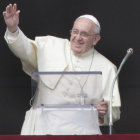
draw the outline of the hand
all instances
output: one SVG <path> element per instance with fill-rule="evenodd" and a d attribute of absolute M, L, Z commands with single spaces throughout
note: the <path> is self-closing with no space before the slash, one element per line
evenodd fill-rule
<path fill-rule="evenodd" d="M 10 32 L 15 32 L 17 29 L 17 27 L 19 23 L 19 16 L 20 10 L 17 10 L 17 5 L 15 4 L 11 5 L 13 4 L 9 4 L 6 8 L 6 11 L 3 12 L 4 19 L 8 29 Z"/>
<path fill-rule="evenodd" d="M 103 98 L 99 103 L 95 105 L 96 108 L 98 112 L 98 114 L 100 118 L 104 117 L 104 114 L 105 116 L 108 110 L 108 106 L 107 102 L 103 101 L 105 100 Z"/>

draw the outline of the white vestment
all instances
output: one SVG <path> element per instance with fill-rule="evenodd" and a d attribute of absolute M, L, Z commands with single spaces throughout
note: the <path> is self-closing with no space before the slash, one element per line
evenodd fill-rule
<path fill-rule="evenodd" d="M 70 47 L 70 43 L 67 39 L 63 39 L 51 36 L 36 37 L 35 41 L 28 39 L 23 33 L 19 28 L 17 35 L 12 37 L 11 33 L 6 32 L 5 38 L 12 52 L 18 57 L 19 57 L 23 65 L 23 69 L 26 73 L 30 75 L 34 71 L 44 71 L 42 72 L 51 71 L 72 71 L 72 65 L 70 60 L 72 57 L 74 67 L 76 71 L 89 71 L 89 66 L 91 71 L 102 71 L 102 86 L 100 94 L 92 97 L 88 100 L 88 104 L 93 104 L 98 103 L 102 98 L 109 103 L 110 95 L 111 85 L 115 76 L 116 71 L 116 67 L 106 58 L 98 52 L 93 48 L 87 52 L 79 56 L 74 55 L 71 51 Z M 32 108 L 26 112 L 25 120 L 22 129 L 21 134 L 26 135 L 32 135 L 36 134 L 35 132 L 37 123 L 40 113 L 37 108 L 30 107 Z M 61 117 L 57 116 L 57 122 L 54 113 L 45 121 L 52 122 L 48 125 L 48 129 L 46 134 L 69 134 L 67 132 L 66 122 L 64 123 Z M 112 105 L 113 107 L 113 121 L 119 120 L 120 116 L 120 109 L 119 109 L 121 105 L 120 101 L 120 97 L 117 82 L 116 82 L 113 93 L 113 101 Z M 75 134 L 83 135 L 95 134 L 92 128 L 80 127 L 78 125 L 74 125 L 69 123 L 70 127 L 75 130 Z M 66 94 L 57 95 L 51 94 L 43 95 L 39 95 L 40 100 L 44 100 L 45 103 L 49 103 L 58 102 L 60 97 L 65 98 L 64 95 Z M 67 102 L 72 104 L 78 101 L 73 97 L 68 94 L 66 98 Z M 46 82 L 43 79 L 42 81 L 45 85 L 53 89 L 57 83 Z M 108 112 L 104 117 L 104 125 L 108 125 L 109 117 L 108 119 Z M 59 133 L 54 133 L 59 126 L 60 131 L 63 127 L 65 128 L 61 130 L 66 130 L 64 133 L 58 132 Z M 55 78 L 58 83 L 60 77 L 59 76 Z M 91 59 L 93 55 L 93 62 L 91 66 Z"/>

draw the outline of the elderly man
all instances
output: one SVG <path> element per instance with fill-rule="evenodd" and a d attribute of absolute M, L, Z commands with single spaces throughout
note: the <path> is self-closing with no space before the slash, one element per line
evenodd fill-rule
<path fill-rule="evenodd" d="M 66 39 L 57 38 L 52 36 L 36 37 L 34 41 L 27 38 L 19 28 L 18 26 L 19 22 L 19 11 L 16 4 L 10 4 L 6 7 L 6 11 L 3 12 L 5 22 L 7 26 L 7 29 L 5 34 L 5 38 L 11 51 L 21 60 L 23 66 L 23 70 L 30 75 L 34 71 L 102 71 L 102 92 L 95 96 L 95 95 L 91 96 L 87 103 L 90 104 L 94 104 L 98 112 L 99 120 L 100 125 L 108 125 L 108 119 L 109 121 L 108 112 L 108 104 L 110 97 L 110 91 L 112 82 L 116 72 L 116 67 L 105 57 L 95 50 L 94 46 L 97 44 L 100 39 L 100 25 L 98 21 L 94 16 L 90 15 L 84 15 L 77 18 L 74 23 L 71 33 L 70 41 Z M 78 134 L 82 135 L 99 134 L 94 132 L 91 127 L 82 127 L 77 125 L 70 122 L 61 123 L 62 119 L 60 114 L 55 114 L 59 119 L 56 124 L 57 117 L 55 121 L 53 120 L 53 116 L 48 117 L 49 120 L 44 133 L 37 133 L 37 122 L 39 118 L 39 114 L 36 108 L 31 107 L 31 108 L 26 114 L 24 123 L 22 129 L 21 134 L 28 135 L 41 134 Z M 116 82 L 113 94 L 113 121 L 119 120 L 120 116 L 120 109 L 119 109 L 121 105 L 120 101 L 120 97 L 118 88 L 118 84 Z M 60 96 L 51 92 L 56 90 L 50 86 L 51 94 L 50 94 L 48 89 L 48 94 L 40 95 L 36 98 L 42 98 L 46 104 L 49 103 L 57 102 L 57 96 L 59 99 L 59 96 L 63 98 L 64 95 L 60 92 Z M 71 96 L 69 92 L 67 94 L 67 99 L 70 104 L 76 103 L 75 96 Z M 71 126 L 75 133 L 68 133 Z M 69 123 L 69 127 L 66 127 Z M 58 131 L 58 129 L 61 130 L 63 131 Z M 44 86 L 47 88 L 47 85 Z M 54 87 L 57 85 L 53 85 Z M 59 84 L 59 78 L 58 81 Z"/>

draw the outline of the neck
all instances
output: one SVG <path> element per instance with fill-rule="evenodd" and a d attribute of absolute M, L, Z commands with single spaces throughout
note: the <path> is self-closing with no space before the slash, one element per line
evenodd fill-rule
<path fill-rule="evenodd" d="M 91 53 L 92 55 L 94 51 L 94 47 L 93 47 L 87 51 L 83 53 L 75 53 L 75 52 L 71 50 L 72 54 L 78 57 L 86 57 L 90 55 Z"/>
<path fill-rule="evenodd" d="M 73 61 L 73 59 L 74 57 L 71 56 L 75 56 L 76 59 L 77 56 L 77 59 L 85 60 L 87 58 L 91 58 L 89 59 L 90 63 L 88 67 L 86 68 L 89 68 L 85 71 L 90 71 L 91 69 L 91 68 L 93 61 L 94 53 L 94 49 L 93 48 L 88 51 L 80 55 L 74 54 L 74 53 L 72 50 L 70 53 L 70 59 L 72 67 L 73 70 L 76 71 Z M 79 58 L 78 59 L 78 57 L 79 57 Z M 85 63 L 85 65 L 86 65 L 86 64 Z"/>

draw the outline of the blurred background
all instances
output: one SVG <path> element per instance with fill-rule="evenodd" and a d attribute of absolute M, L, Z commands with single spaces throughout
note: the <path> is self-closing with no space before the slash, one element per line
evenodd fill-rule
<path fill-rule="evenodd" d="M 19 59 L 14 56 L 10 51 L 4 39 L 4 35 L 6 28 L 3 18 L 2 12 L 4 11 L 6 6 L 10 3 L 17 3 L 18 7 L 21 11 L 20 16 L 20 27 L 23 31 L 29 38 L 33 39 L 37 36 L 51 35 L 63 38 L 69 38 L 70 36 L 69 31 L 72 27 L 74 20 L 79 16 L 83 14 L 93 14 L 99 21 L 101 25 L 101 37 L 102 35 L 101 41 L 97 44 L 96 49 L 105 56 L 110 59 L 118 68 L 122 60 L 125 55 L 128 48 L 134 48 L 134 53 L 127 62 L 124 66 L 119 76 L 119 83 L 121 99 L 122 103 L 121 112 L 121 119 L 114 124 L 115 133 L 117 134 L 140 133 L 140 64 L 140 41 L 139 36 L 140 26 L 140 7 L 139 9 L 140 1 L 138 0 L 109 0 L 105 1 L 101 0 L 88 0 L 84 1 L 80 0 L 0 0 L 0 65 L 1 63 L 0 70 L 0 135 L 16 134 L 20 134 L 21 127 L 24 120 L 25 112 L 27 110 L 30 108 L 29 101 L 31 97 L 31 80 L 29 76 L 25 74 L 22 70 L 21 64 Z M 108 133 L 108 128 L 103 126 L 102 131 L 104 134 Z"/>

